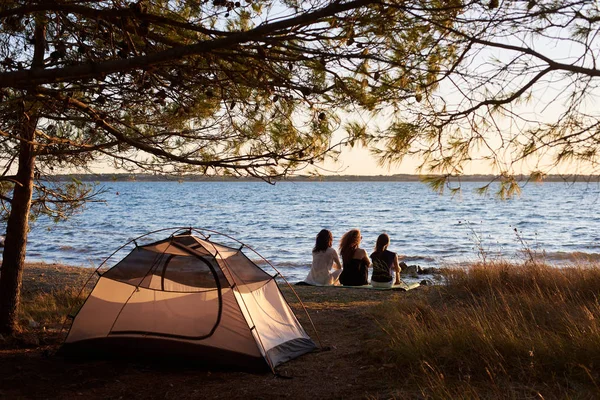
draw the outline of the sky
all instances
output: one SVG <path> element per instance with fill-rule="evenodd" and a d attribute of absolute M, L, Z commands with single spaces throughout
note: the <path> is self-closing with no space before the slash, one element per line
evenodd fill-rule
<path fill-rule="evenodd" d="M 379 166 L 377 160 L 370 154 L 368 150 L 357 146 L 353 148 L 343 148 L 338 162 L 329 162 L 319 165 L 316 169 L 318 173 L 325 175 L 381 175 L 404 174 L 418 174 L 417 168 L 420 164 L 420 160 L 409 157 L 404 158 L 401 163 L 390 166 Z M 569 99 L 560 96 L 565 94 L 564 88 L 575 85 L 573 81 L 563 78 L 537 85 L 532 93 L 532 99 L 515 107 L 517 113 L 527 119 L 542 121 L 550 121 L 561 113 Z M 526 44 L 546 54 L 555 59 L 567 62 L 576 60 L 583 50 L 569 41 L 548 39 L 547 43 L 540 39 L 533 42 L 512 37 L 507 37 L 506 41 L 521 45 Z M 566 164 L 558 168 L 550 168 L 552 159 L 548 156 L 540 159 L 533 159 L 521 164 L 514 166 L 511 172 L 518 174 L 522 173 L 526 174 L 538 168 L 544 168 L 550 173 L 559 174 L 582 173 L 599 173 L 588 166 L 576 164 Z M 512 60 L 515 55 L 503 50 L 486 50 L 477 54 L 478 60 L 471 65 L 475 69 L 480 68 L 485 69 L 491 66 L 489 60 L 496 59 Z M 493 169 L 487 162 L 474 162 L 464 168 L 464 174 L 493 174 L 501 172 Z M 441 91 L 449 90 L 441 94 L 445 101 L 450 103 L 454 100 L 461 103 L 460 94 L 463 88 L 457 88 L 449 87 Z M 524 127 L 508 120 L 499 122 L 503 131 L 508 133 L 517 132 Z M 592 114 L 597 115 L 598 103 L 589 105 Z M 343 132 L 339 132 L 334 135 L 333 144 L 342 137 Z M 108 172 L 106 166 L 100 166 L 96 169 L 104 170 L 99 172 Z M 564 37 L 564 33 L 556 32 L 558 36 Z M 377 118 L 369 122 L 378 123 Z M 549 100 L 555 100 L 551 106 Z M 474 153 L 475 158 L 481 156 Z M 460 97 L 452 99 L 455 95 Z"/>

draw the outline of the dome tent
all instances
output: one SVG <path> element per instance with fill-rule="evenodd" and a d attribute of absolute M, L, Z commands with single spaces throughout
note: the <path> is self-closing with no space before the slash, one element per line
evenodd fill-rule
<path fill-rule="evenodd" d="M 268 367 L 272 370 L 282 363 L 316 349 L 316 345 L 305 332 L 283 296 L 273 276 L 261 269 L 242 252 L 244 245 L 236 248 L 214 242 L 202 232 L 220 233 L 206 230 L 190 229 L 182 233 L 175 232 L 168 238 L 140 246 L 133 240 L 135 248 L 113 267 L 101 274 L 94 288 L 74 319 L 62 349 L 64 354 L 104 354 L 153 357 L 157 356 L 209 364 L 242 366 L 253 369 Z"/>

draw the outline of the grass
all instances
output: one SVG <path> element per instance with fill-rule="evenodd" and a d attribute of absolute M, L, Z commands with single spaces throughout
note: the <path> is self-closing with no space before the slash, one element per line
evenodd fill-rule
<path fill-rule="evenodd" d="M 75 314 L 86 298 L 96 280 L 92 274 L 92 270 L 79 267 L 69 267 L 50 264 L 37 263 L 27 265 L 24 272 L 19 312 L 19 326 L 21 333 L 29 333 L 39 337 L 55 334 L 59 334 L 66 317 L 71 313 Z M 88 279 L 88 284 L 83 288 Z"/>
<path fill-rule="evenodd" d="M 463 269 L 444 269 L 442 284 L 402 293 L 308 287 L 295 288 L 312 315 L 324 341 L 332 350 L 302 357 L 285 366 L 305 378 L 294 381 L 300 391 L 314 389 L 313 380 L 325 373 L 330 381 L 343 377 L 339 382 L 369 382 L 380 391 L 371 388 L 372 398 L 490 399 L 558 398 L 589 399 L 600 398 L 600 265 L 557 268 L 535 263 L 515 264 L 497 262 L 476 264 Z M 36 334 L 40 344 L 60 344 L 58 330 L 70 309 L 82 303 L 86 295 L 78 296 L 79 290 L 91 272 L 80 269 L 44 265 L 27 267 L 22 302 L 21 319 L 25 334 Z M 284 292 L 308 331 L 312 331 L 290 289 L 283 288 Z M 258 387 L 253 380 L 246 388 L 260 394 L 271 391 Z M 103 386 L 110 395 L 118 389 L 107 383 Z M 30 367 L 37 374 L 45 364 Z M 364 392 L 356 392 L 354 397 L 364 398 Z M 25 347 L 35 346 L 35 339 Z M 280 386 L 271 379 L 269 385 Z M 354 389 L 341 385 L 349 392 Z M 224 375 L 224 383 L 231 377 Z"/>
<path fill-rule="evenodd" d="M 85 299 L 84 295 L 80 295 L 80 288 L 64 288 L 46 292 L 40 292 L 32 293 L 22 298 L 20 310 L 20 320 L 22 327 L 31 326 L 52 329 L 60 329 L 66 316 L 71 312 L 75 313 L 82 304 Z"/>
<path fill-rule="evenodd" d="M 592 398 L 600 396 L 598 367 L 600 363 L 600 270 L 599 266 L 558 268 L 534 263 L 520 265 L 499 262 L 474 265 L 466 269 L 451 269 L 444 272 L 445 284 L 428 289 L 427 295 L 396 299 L 374 307 L 372 313 L 381 328 L 381 333 L 368 344 L 372 356 L 396 367 L 404 384 L 417 386 L 423 397 L 441 398 Z"/>

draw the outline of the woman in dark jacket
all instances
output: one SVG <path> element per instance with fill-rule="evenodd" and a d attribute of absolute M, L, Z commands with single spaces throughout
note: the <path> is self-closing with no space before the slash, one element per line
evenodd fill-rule
<path fill-rule="evenodd" d="M 378 237 L 375 247 L 375 251 L 371 254 L 371 258 L 373 267 L 371 281 L 373 287 L 389 288 L 396 284 L 400 284 L 400 268 L 397 254 L 387 250 L 390 242 L 389 237 L 385 232 Z M 395 281 L 392 275 L 392 272 L 395 272 Z"/>
<path fill-rule="evenodd" d="M 357 229 L 352 229 L 343 235 L 340 241 L 339 251 L 342 257 L 343 269 L 339 279 L 341 284 L 347 286 L 360 286 L 368 284 L 368 269 L 371 264 L 366 251 L 359 247 L 362 239 L 361 232 Z"/>

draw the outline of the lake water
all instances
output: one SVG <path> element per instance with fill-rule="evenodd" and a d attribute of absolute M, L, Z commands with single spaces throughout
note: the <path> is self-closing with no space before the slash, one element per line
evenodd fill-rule
<path fill-rule="evenodd" d="M 112 182 L 100 184 L 108 191 L 103 196 L 107 203 L 89 203 L 83 211 L 66 222 L 56 224 L 42 217 L 32 224 L 28 245 L 28 261 L 41 261 L 95 267 L 119 247 L 135 237 L 154 230 L 171 227 L 187 227 L 206 228 L 227 234 L 249 245 L 270 261 L 292 282 L 302 280 L 308 272 L 315 235 L 324 227 L 333 231 L 335 248 L 343 232 L 353 228 L 361 228 L 364 247 L 370 252 L 378 235 L 385 230 L 391 237 L 390 249 L 404 256 L 407 263 L 429 267 L 501 257 L 507 259 L 522 258 L 525 247 L 545 257 L 547 262 L 560 264 L 574 256 L 581 260 L 586 253 L 597 260 L 600 256 L 600 188 L 597 183 L 549 183 L 527 185 L 519 198 L 504 201 L 473 193 L 481 183 L 466 182 L 460 196 L 438 195 L 419 182 L 282 182 L 272 185 L 261 182 Z M 169 236 L 170 230 L 147 239 L 157 239 Z"/>

